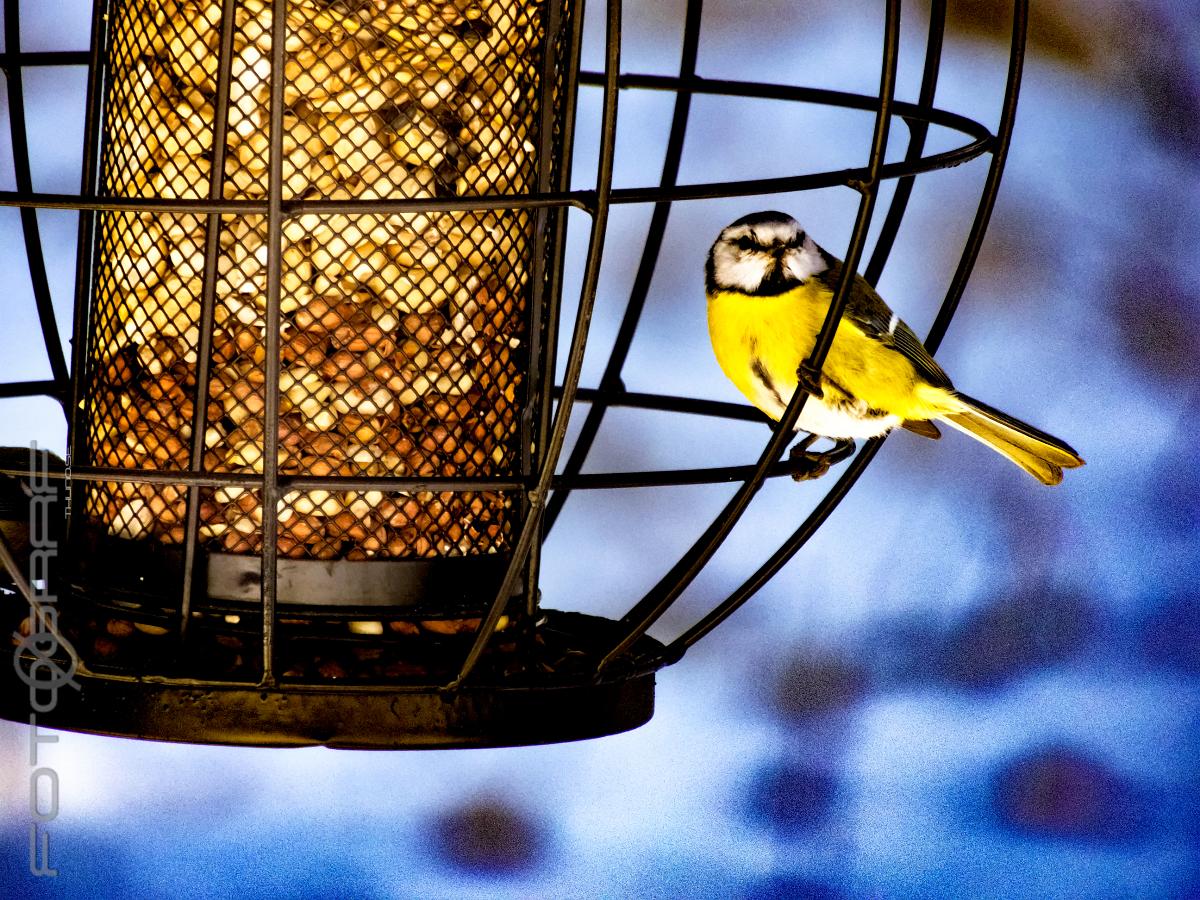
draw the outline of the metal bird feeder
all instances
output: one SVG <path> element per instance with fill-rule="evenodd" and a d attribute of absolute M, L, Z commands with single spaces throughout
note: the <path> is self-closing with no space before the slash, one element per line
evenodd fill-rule
<path fill-rule="evenodd" d="M 599 736 L 639 726 L 652 716 L 654 677 L 747 600 L 799 550 L 853 485 L 883 441 L 867 441 L 803 524 L 748 581 L 666 646 L 646 633 L 706 564 L 765 480 L 791 473 L 781 458 L 806 397 L 800 390 L 754 465 L 581 475 L 605 411 L 619 405 L 686 415 L 758 420 L 748 406 L 625 391 L 621 377 L 674 202 L 845 186 L 862 195 L 844 271 L 856 272 L 881 181 L 898 180 L 864 276 L 878 279 L 918 174 L 990 156 L 975 223 L 926 345 L 937 348 L 965 287 L 995 200 L 1013 123 L 1024 48 L 1026 3 L 1016 1 L 1006 90 L 997 131 L 935 106 L 946 4 L 932 2 L 921 92 L 915 103 L 895 100 L 900 2 L 888 1 L 878 95 L 702 78 L 696 72 L 702 2 L 688 2 L 678 77 L 621 72 L 621 2 L 608 0 L 603 72 L 578 71 L 582 5 L 574 0 L 168 0 L 96 0 L 90 51 L 22 52 L 19 0 L 3 0 L 6 75 L 16 191 L 0 192 L 0 205 L 20 208 L 28 267 L 53 379 L 0 385 L 0 397 L 45 395 L 60 401 L 69 425 L 67 460 L 12 450 L 3 460 L 0 556 L 11 579 L 5 614 L 14 631 L 16 665 L 6 671 L 1 714 L 48 727 L 188 742 L 394 748 L 529 744 Z M 572 491 L 741 481 L 731 500 L 691 548 L 620 621 L 542 608 L 537 575 L 542 540 Z M 704 94 L 846 108 L 875 116 L 865 165 L 780 178 L 683 185 L 676 183 L 692 97 Z M 83 184 L 78 196 L 37 193 L 31 185 L 22 75 L 45 66 L 88 67 Z M 578 385 L 610 206 L 652 203 L 652 220 L 622 327 L 599 385 Z M 611 186 L 620 91 L 669 91 L 676 99 L 659 185 L 615 190 Z M 64 359 L 43 260 L 36 209 L 80 210 L 72 359 Z M 591 217 L 587 255 L 566 368 L 555 374 L 567 209 Z M 568 175 L 578 91 L 602 91 L 599 161 L 591 189 L 571 191 Z M 819 371 L 848 291 L 844 279 L 807 366 Z M 897 116 L 909 129 L 904 159 L 885 162 L 887 135 Z M 963 134 L 955 150 L 925 154 L 930 124 Z M 577 442 L 560 468 L 568 421 L 578 403 L 588 407 Z"/>

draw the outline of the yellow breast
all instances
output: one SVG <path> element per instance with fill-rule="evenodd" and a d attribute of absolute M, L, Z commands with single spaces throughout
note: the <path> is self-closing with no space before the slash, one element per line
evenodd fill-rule
<path fill-rule="evenodd" d="M 796 384 L 795 372 L 802 360 L 811 350 L 818 325 L 815 321 L 815 304 L 796 296 L 804 287 L 795 291 L 772 297 L 757 297 L 731 292 L 710 296 L 708 306 L 709 333 L 718 364 L 738 389 L 753 403 L 773 418 L 780 418 L 774 404 L 764 402 L 762 379 L 755 374 L 756 364 L 767 372 L 785 401 L 794 391 Z"/>
<path fill-rule="evenodd" d="M 832 293 L 815 279 L 781 295 L 761 297 L 727 291 L 708 297 L 708 322 L 711 341 L 719 366 L 745 396 L 774 420 L 779 418 L 797 383 L 796 369 L 811 352 L 828 307 Z M 842 318 L 823 371 L 836 387 L 825 386 L 827 401 L 858 399 L 874 410 L 882 410 L 905 419 L 928 419 L 929 404 L 912 364 L 904 356 L 869 337 L 851 321 Z M 765 387 L 765 381 L 773 385 L 782 405 Z"/>

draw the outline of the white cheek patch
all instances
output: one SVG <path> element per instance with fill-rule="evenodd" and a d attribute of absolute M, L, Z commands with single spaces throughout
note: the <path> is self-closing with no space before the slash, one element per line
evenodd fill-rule
<path fill-rule="evenodd" d="M 807 280 L 811 277 L 825 271 L 828 267 L 821 255 L 817 246 L 807 235 L 801 249 L 787 252 L 785 259 L 785 266 L 789 274 L 797 280 L 802 282 Z"/>
<path fill-rule="evenodd" d="M 757 254 L 744 254 L 725 244 L 717 246 L 714 258 L 714 265 L 719 286 L 725 289 L 731 289 L 749 293 L 756 291 L 760 286 L 766 273 L 765 261 Z"/>

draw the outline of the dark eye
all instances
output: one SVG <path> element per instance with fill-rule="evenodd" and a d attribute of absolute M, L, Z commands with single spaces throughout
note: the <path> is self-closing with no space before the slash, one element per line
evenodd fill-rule
<path fill-rule="evenodd" d="M 748 252 L 756 249 L 757 245 L 755 241 L 750 236 L 742 236 L 735 241 L 735 244 L 740 250 Z"/>

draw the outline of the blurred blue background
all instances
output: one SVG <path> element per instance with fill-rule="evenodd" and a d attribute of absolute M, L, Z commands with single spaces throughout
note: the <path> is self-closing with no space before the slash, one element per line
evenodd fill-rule
<path fill-rule="evenodd" d="M 939 356 L 962 389 L 1069 440 L 1089 462 L 1051 491 L 955 433 L 935 444 L 896 434 L 828 524 L 772 583 L 675 667 L 660 672 L 655 719 L 637 731 L 600 740 L 542 748 L 418 753 L 235 749 L 151 744 L 66 733 L 41 756 L 60 773 L 60 815 L 49 827 L 57 880 L 28 876 L 28 729 L 0 721 L 0 897 L 518 898 L 1200 897 L 1200 806 L 1196 776 L 1200 735 L 1200 481 L 1195 458 L 1200 340 L 1200 16 L 1193 0 L 1043 0 L 1036 2 L 1012 153 L 982 257 Z M 643 325 L 624 375 L 628 388 L 738 401 L 712 359 L 704 323 L 702 268 L 706 248 L 722 225 L 757 208 L 791 211 L 830 252 L 844 253 L 858 198 L 845 190 L 675 205 Z M 698 535 L 732 492 L 731 486 L 574 495 L 546 546 L 545 605 L 620 616 Z M 883 13 L 874 2 L 709 0 L 700 55 L 700 74 L 875 92 Z M 872 116 L 804 106 L 697 98 L 682 164 L 684 181 L 779 175 L 858 165 L 866 161 Z M 919 333 L 928 328 L 959 257 L 987 166 L 985 160 L 921 177 L 879 290 Z M 589 470 L 748 463 L 768 438 L 765 426 L 616 410 L 606 418 Z M 713 562 L 653 633 L 668 638 L 736 587 L 797 526 L 828 484 L 771 483 Z M 1003 2 L 967 0 L 953 10 L 937 104 L 995 126 L 1003 84 L 1009 14 Z M 35 188 L 65 193 L 79 189 L 83 74 L 26 73 Z M 16 210 L 0 210 L 0 356 L 4 381 L 46 377 Z M 614 211 L 583 384 L 596 384 L 627 298 L 650 210 L 625 206 Z M 672 108 L 669 95 L 622 94 L 617 183 L 655 184 Z M 627 3 L 625 70 L 669 73 L 678 63 L 683 0 Z M 88 42 L 85 2 L 22 3 L 24 49 L 78 49 Z M 0 444 L 63 447 L 66 428 L 51 401 L 0 400 Z M 77 215 L 40 211 L 59 319 L 68 323 Z M 916 99 L 927 24 L 922 4 L 905 3 L 899 97 Z M 599 94 L 584 90 L 575 172 L 579 187 L 592 183 Z M 603 10 L 591 4 L 583 64 L 599 69 Z M 14 188 L 7 122 L 0 123 L 0 189 Z M 586 221 L 574 220 L 569 277 L 578 282 Z M 957 138 L 934 129 L 929 147 L 944 150 Z M 907 135 L 897 126 L 890 153 L 901 155 Z"/>

